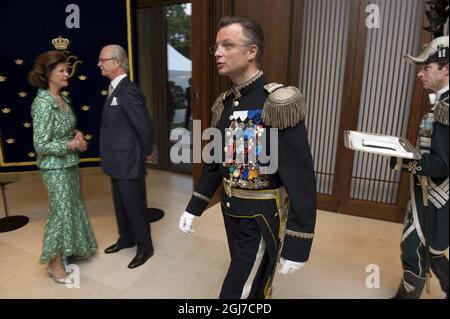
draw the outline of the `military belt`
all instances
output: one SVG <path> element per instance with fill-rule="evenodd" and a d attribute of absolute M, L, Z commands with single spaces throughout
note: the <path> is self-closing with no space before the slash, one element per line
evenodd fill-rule
<path fill-rule="evenodd" d="M 224 190 L 227 196 L 231 198 L 231 197 L 235 197 L 243 199 L 264 199 L 268 200 L 273 199 L 277 199 L 277 195 L 278 196 L 284 192 L 284 186 L 276 189 L 264 190 L 247 190 L 235 188 L 231 186 L 229 180 L 225 179 L 223 181 L 224 186 Z"/>

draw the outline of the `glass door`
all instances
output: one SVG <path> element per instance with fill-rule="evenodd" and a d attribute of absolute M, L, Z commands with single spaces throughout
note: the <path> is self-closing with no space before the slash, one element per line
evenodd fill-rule
<path fill-rule="evenodd" d="M 176 144 L 182 143 L 182 149 L 188 149 L 192 152 L 192 121 L 191 94 L 192 72 L 191 43 L 191 26 L 192 8 L 191 3 L 183 3 L 179 4 L 165 5 L 165 27 L 167 54 L 166 53 L 167 63 L 167 126 L 169 139 L 167 152 L 168 156 L 168 160 L 167 164 L 169 168 L 189 172 L 192 170 L 192 164 L 188 163 L 174 163 L 171 158 L 170 154 L 172 146 Z"/>
<path fill-rule="evenodd" d="M 192 149 L 192 134 L 191 81 L 192 77 L 191 36 L 192 4 L 188 2 L 172 1 L 142 1 L 138 5 L 137 20 L 138 42 L 138 73 L 139 85 L 144 94 L 154 125 L 154 153 L 155 161 L 151 166 L 155 168 L 189 174 L 192 174 L 192 163 L 173 163 L 170 154 L 172 146 L 176 144 L 184 143 L 183 148 L 187 150 Z"/>

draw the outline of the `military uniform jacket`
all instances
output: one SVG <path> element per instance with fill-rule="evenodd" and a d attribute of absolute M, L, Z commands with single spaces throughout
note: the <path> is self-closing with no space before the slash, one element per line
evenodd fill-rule
<path fill-rule="evenodd" d="M 259 168 L 259 172 L 254 169 L 247 169 L 241 170 L 238 184 L 234 182 L 234 187 L 243 189 L 260 190 L 275 189 L 284 186 L 287 192 L 290 202 L 281 257 L 289 260 L 303 262 L 308 261 L 315 226 L 316 214 L 316 187 L 313 163 L 304 122 L 304 99 L 298 90 L 300 101 L 287 101 L 285 108 L 268 102 L 272 96 L 269 92 L 280 86 L 268 84 L 261 72 L 240 87 L 235 87 L 220 96 L 213 107 L 213 126 L 217 127 L 225 138 L 224 158 L 230 147 L 227 143 L 227 128 L 233 127 L 233 122 L 249 127 L 249 120 L 256 130 L 261 126 L 268 128 L 276 128 L 278 133 L 278 169 L 275 173 L 259 175 L 265 168 Z M 200 216 L 206 208 L 211 198 L 224 179 L 233 179 L 233 173 L 239 176 L 233 164 L 217 163 L 203 165 L 203 172 L 186 210 L 193 215 Z M 269 201 L 255 200 L 248 201 L 222 194 L 222 205 L 226 204 L 227 213 L 251 216 L 257 214 L 273 214 L 278 211 L 275 203 Z M 246 136 L 240 136 L 248 143 L 250 151 L 251 140 Z M 239 146 L 235 146 L 235 159 L 239 151 Z"/>
<path fill-rule="evenodd" d="M 427 220 L 429 227 L 429 243 L 432 251 L 437 254 L 441 253 L 448 248 L 449 235 L 448 231 L 449 221 L 449 208 L 448 204 L 449 194 L 449 142 L 448 105 L 449 93 L 447 89 L 433 106 L 430 113 L 426 114 L 421 123 L 417 147 L 423 157 L 419 160 L 413 160 L 391 161 L 391 166 L 402 170 L 411 174 L 411 196 L 410 207 L 412 214 L 406 216 L 413 219 L 410 223 L 414 225 L 423 244 L 425 245 L 424 219 L 423 190 L 421 186 L 420 179 L 422 178 L 426 179 L 429 203 L 429 216 Z"/>

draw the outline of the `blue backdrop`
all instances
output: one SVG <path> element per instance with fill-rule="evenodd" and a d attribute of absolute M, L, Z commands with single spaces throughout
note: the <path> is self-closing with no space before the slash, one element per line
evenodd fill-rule
<path fill-rule="evenodd" d="M 132 48 L 132 30 L 128 27 L 133 25 L 130 13 L 135 13 L 135 2 L 131 0 L 16 0 L 13 1 L 1 1 L 0 6 L 0 124 L 0 172 L 36 170 L 35 163 L 36 155 L 33 148 L 32 137 L 32 123 L 30 110 L 36 91 L 27 82 L 27 74 L 31 70 L 34 59 L 38 54 L 55 48 L 52 40 L 59 37 L 70 40 L 70 45 L 66 49 L 72 57 L 70 63 L 76 66 L 76 71 L 71 78 L 69 87 L 63 89 L 72 101 L 72 107 L 77 115 L 79 129 L 88 134 L 90 147 L 82 156 L 83 166 L 99 165 L 98 144 L 100 118 L 109 81 L 102 76 L 96 65 L 100 49 L 106 44 L 117 43 L 128 49 Z M 76 22 L 71 15 L 77 12 L 71 9 L 70 4 L 75 4 L 79 10 L 79 28 L 68 28 L 65 21 Z"/>

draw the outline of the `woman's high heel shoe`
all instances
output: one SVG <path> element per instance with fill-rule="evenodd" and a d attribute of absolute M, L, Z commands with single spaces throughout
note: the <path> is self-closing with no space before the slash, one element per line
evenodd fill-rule
<path fill-rule="evenodd" d="M 49 268 L 48 271 L 48 276 L 53 279 L 56 283 L 63 284 L 72 284 L 72 280 L 68 276 L 61 278 L 57 278 L 55 274 L 53 273 L 52 269 Z"/>

